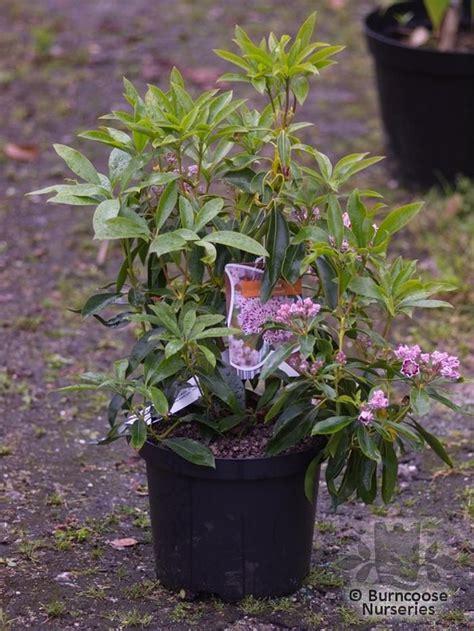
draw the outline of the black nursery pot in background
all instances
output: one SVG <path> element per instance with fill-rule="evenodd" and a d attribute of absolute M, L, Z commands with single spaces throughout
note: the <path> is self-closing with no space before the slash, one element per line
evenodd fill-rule
<path fill-rule="evenodd" d="M 429 186 L 436 181 L 453 180 L 458 173 L 474 177 L 474 52 L 441 52 L 434 49 L 424 49 L 409 47 L 396 39 L 397 15 L 412 13 L 410 25 L 429 24 L 422 2 L 404 2 L 391 6 L 386 12 L 377 10 L 369 14 L 365 21 L 365 32 L 370 50 L 374 58 L 382 118 L 390 146 L 397 161 L 400 173 L 405 180 Z"/>
<path fill-rule="evenodd" d="M 169 450 L 147 441 L 140 453 L 146 462 L 157 577 L 165 587 L 176 590 L 181 589 L 196 593 L 216 594 L 225 601 L 239 600 L 248 595 L 259 597 L 276 597 L 289 594 L 298 589 L 309 572 L 319 471 L 315 479 L 314 501 L 310 502 L 305 496 L 304 481 L 307 468 L 317 450 L 273 457 L 241 459 L 216 459 L 216 468 L 201 467 L 185 461 Z"/>

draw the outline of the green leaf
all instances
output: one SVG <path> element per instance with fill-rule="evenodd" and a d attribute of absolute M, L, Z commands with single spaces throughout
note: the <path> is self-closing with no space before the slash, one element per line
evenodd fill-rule
<path fill-rule="evenodd" d="M 155 356 L 149 356 L 150 359 L 145 360 L 145 380 L 147 384 L 156 384 L 174 375 L 183 368 L 184 364 L 180 357 L 177 354 L 159 362 Z"/>
<path fill-rule="evenodd" d="M 367 215 L 365 207 L 360 197 L 359 191 L 356 189 L 351 194 L 348 199 L 347 205 L 347 209 L 351 223 L 351 229 L 357 241 L 357 244 L 362 247 L 366 245 L 367 240 L 364 233 L 364 221 Z"/>
<path fill-rule="evenodd" d="M 312 460 L 308 466 L 307 470 L 306 470 L 304 483 L 305 495 L 309 502 L 313 503 L 315 499 L 316 479 L 319 473 L 319 466 L 322 459 L 324 455 L 324 450 L 322 449 Z"/>
<path fill-rule="evenodd" d="M 398 459 L 394 448 L 391 442 L 385 441 L 383 443 L 382 461 L 383 459 L 381 495 L 384 502 L 386 505 L 391 499 L 393 495 L 398 477 Z"/>
<path fill-rule="evenodd" d="M 165 303 L 161 302 L 152 306 L 151 309 L 161 324 L 176 337 L 180 338 L 182 334 L 177 322 L 175 315 L 171 307 Z"/>
<path fill-rule="evenodd" d="M 283 168 L 287 169 L 289 166 L 291 158 L 291 144 L 289 140 L 288 136 L 285 130 L 281 130 L 278 135 L 277 140 L 278 153 L 280 161 Z"/>
<path fill-rule="evenodd" d="M 165 357 L 168 358 L 176 354 L 184 347 L 185 343 L 183 340 L 175 339 L 170 341 L 169 341 L 165 348 Z"/>
<path fill-rule="evenodd" d="M 445 462 L 448 466 L 453 467 L 453 463 L 442 444 L 434 435 L 430 433 L 426 430 L 417 422 L 413 420 L 413 424 L 416 429 L 420 435 L 443 462 Z"/>
<path fill-rule="evenodd" d="M 286 254 L 290 239 L 289 228 L 286 219 L 280 210 L 274 208 L 271 212 L 267 236 L 267 248 L 270 254 L 269 258 L 266 263 L 264 273 L 262 277 L 261 294 L 261 298 L 262 302 L 266 302 L 270 297 L 273 289 L 282 276 L 282 270 Z"/>
<path fill-rule="evenodd" d="M 205 236 L 200 242 L 211 242 L 211 243 L 224 245 L 236 248 L 254 255 L 266 257 L 268 254 L 267 250 L 252 238 L 238 232 L 226 231 L 213 232 Z"/>
<path fill-rule="evenodd" d="M 337 282 L 335 282 L 336 273 L 330 265 L 325 257 L 320 256 L 316 261 L 316 265 L 318 272 L 319 279 L 320 279 L 324 294 L 329 307 L 334 310 L 338 304 L 338 287 Z"/>
<path fill-rule="evenodd" d="M 265 363 L 262 370 L 260 377 L 263 380 L 270 376 L 275 370 L 277 370 L 281 363 L 285 361 L 295 350 L 297 346 L 295 343 L 289 343 L 283 345 L 277 350 L 270 354 Z"/>
<path fill-rule="evenodd" d="M 424 0 L 424 4 L 427 12 L 432 23 L 435 31 L 439 32 L 442 23 L 447 10 L 451 4 L 451 0 Z"/>
<path fill-rule="evenodd" d="M 180 194 L 179 199 L 179 206 L 180 220 L 183 227 L 187 229 L 192 229 L 194 225 L 194 213 L 193 208 L 189 200 Z"/>
<path fill-rule="evenodd" d="M 221 198 L 215 198 L 208 201 L 198 212 L 195 217 L 193 229 L 197 232 L 199 232 L 211 221 L 220 213 L 222 209 L 225 201 Z"/>
<path fill-rule="evenodd" d="M 183 250 L 186 246 L 187 242 L 183 237 L 173 232 L 160 234 L 151 241 L 149 252 L 154 253 L 159 257 L 163 255 L 171 252 Z"/>
<path fill-rule="evenodd" d="M 350 282 L 348 286 L 350 290 L 358 295 L 379 300 L 383 299 L 381 292 L 381 290 L 374 280 L 369 277 L 354 277 Z"/>
<path fill-rule="evenodd" d="M 337 198 L 333 195 L 328 195 L 327 221 L 329 233 L 334 237 L 336 245 L 339 248 L 342 242 L 344 233 L 344 228 L 341 208 Z"/>
<path fill-rule="evenodd" d="M 410 393 L 410 400 L 411 406 L 413 411 L 416 415 L 421 417 L 427 414 L 430 410 L 430 397 L 424 389 L 418 388 L 413 388 Z"/>
<path fill-rule="evenodd" d="M 102 202 L 98 205 L 94 213 L 93 218 L 94 238 L 100 240 L 109 238 L 109 229 L 108 220 L 118 216 L 120 208 L 120 203 L 118 199 L 110 199 Z"/>
<path fill-rule="evenodd" d="M 307 226 L 300 229 L 293 239 L 291 243 L 297 244 L 301 243 L 305 241 L 309 241 L 315 243 L 322 243 L 326 244 L 328 240 L 328 235 L 323 229 L 316 226 Z"/>
<path fill-rule="evenodd" d="M 66 163 L 73 173 L 74 173 L 84 180 L 91 183 L 100 184 L 101 182 L 98 174 L 92 163 L 84 156 L 80 152 L 65 145 L 59 144 L 54 144 L 53 146 L 56 152 Z"/>
<path fill-rule="evenodd" d="M 226 50 L 218 49 L 213 49 L 213 51 L 216 55 L 229 62 L 240 67 L 245 70 L 249 70 L 250 66 L 246 60 L 236 54 Z"/>
<path fill-rule="evenodd" d="M 107 306 L 111 304 L 115 303 L 122 297 L 122 293 L 101 293 L 103 294 L 98 294 L 91 297 L 86 301 L 81 310 L 81 315 L 85 318 L 89 317 L 99 312 Z"/>
<path fill-rule="evenodd" d="M 286 251 L 285 257 L 282 268 L 282 276 L 288 283 L 293 284 L 301 276 L 301 265 L 305 252 L 305 248 L 303 243 L 295 245 L 289 245 Z"/>
<path fill-rule="evenodd" d="M 132 156 L 128 153 L 117 148 L 114 148 L 110 154 L 108 163 L 110 179 L 113 184 L 119 181 L 121 177 L 127 170 L 132 160 Z"/>
<path fill-rule="evenodd" d="M 142 238 L 146 239 L 149 235 L 149 229 L 145 220 L 137 214 L 133 219 L 131 216 L 123 217 L 119 216 L 110 219 L 105 222 L 107 233 L 108 234 L 107 239 L 138 238 Z"/>
<path fill-rule="evenodd" d="M 291 82 L 291 88 L 299 104 L 303 105 L 307 97 L 309 90 L 309 83 L 307 79 L 303 76 L 298 76 L 293 78 Z"/>
<path fill-rule="evenodd" d="M 151 401 L 155 410 L 159 415 L 164 416 L 168 414 L 169 407 L 168 402 L 163 392 L 158 388 L 153 386 L 149 388 L 149 392 L 151 396 Z"/>
<path fill-rule="evenodd" d="M 138 450 L 143 446 L 146 441 L 147 437 L 147 427 L 142 418 L 138 418 L 131 427 L 131 439 L 130 443 L 133 448 Z"/>
<path fill-rule="evenodd" d="M 423 206 L 423 202 L 419 202 L 417 203 L 412 203 L 401 207 L 392 211 L 382 222 L 374 239 L 374 245 L 377 245 L 385 239 L 385 232 L 391 235 L 400 230 L 416 216 Z"/>
<path fill-rule="evenodd" d="M 300 43 L 302 49 L 309 45 L 312 37 L 315 25 L 317 13 L 313 11 L 308 17 L 302 25 L 299 30 L 296 36 L 295 41 L 300 39 L 301 45 Z"/>
<path fill-rule="evenodd" d="M 313 435 L 322 434 L 332 434 L 342 429 L 354 421 L 354 417 L 345 415 L 347 416 L 334 416 L 323 420 L 318 422 L 313 426 L 311 434 Z"/>
<path fill-rule="evenodd" d="M 382 460 L 381 454 L 374 441 L 370 435 L 366 427 L 361 424 L 357 428 L 357 436 L 359 445 L 362 451 L 366 457 L 377 462 L 381 464 Z"/>
<path fill-rule="evenodd" d="M 252 169 L 248 168 L 244 168 L 236 171 L 230 171 L 223 175 L 223 180 L 231 184 L 240 190 L 247 193 L 252 193 L 251 183 L 254 178 L 256 174 Z"/>
<path fill-rule="evenodd" d="M 162 441 L 162 443 L 181 457 L 190 462 L 197 465 L 215 468 L 215 459 L 213 454 L 208 447 L 189 438 L 170 438 Z"/>
<path fill-rule="evenodd" d="M 155 224 L 158 232 L 159 231 L 170 215 L 176 205 L 178 192 L 176 181 L 171 181 L 165 188 L 160 197 L 158 207 L 155 216 Z"/>

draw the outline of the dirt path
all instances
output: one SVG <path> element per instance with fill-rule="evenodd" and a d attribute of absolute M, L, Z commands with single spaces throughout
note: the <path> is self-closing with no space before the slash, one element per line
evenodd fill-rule
<path fill-rule="evenodd" d="M 121 629 L 135 626 L 156 629 L 258 629 L 337 629 L 361 625 L 370 628 L 468 628 L 469 610 L 469 514 L 473 496 L 466 487 L 473 468 L 465 419 L 444 412 L 431 420 L 454 450 L 458 465 L 450 476 L 430 457 L 412 457 L 404 464 L 400 493 L 389 509 L 349 504 L 334 515 L 322 484 L 314 546 L 314 569 L 307 584 L 295 597 L 266 602 L 247 599 L 238 605 L 226 605 L 216 600 L 190 600 L 162 589 L 154 579 L 143 463 L 121 442 L 108 449 L 89 446 L 105 428 L 102 397 L 65 397 L 53 391 L 84 369 L 104 369 L 126 349 L 131 334 L 114 335 L 64 309 L 80 305 L 84 294 L 108 281 L 107 270 L 96 267 L 97 245 L 91 244 L 90 209 L 46 206 L 42 198 L 24 198 L 24 192 L 67 175 L 50 147 L 53 142 L 71 143 L 77 131 L 93 127 L 97 116 L 120 103 L 122 74 L 140 84 L 164 82 L 172 64 L 179 65 L 196 90 L 210 87 L 221 71 L 210 49 L 225 45 L 236 22 L 255 32 L 289 30 L 314 8 L 310 2 L 287 3 L 256 1 L 228 2 L 85 0 L 78 2 L 59 0 L 2 0 L 0 15 L 0 103 L 3 123 L 0 132 L 0 145 L 31 143 L 29 163 L 0 154 L 0 386 L 2 433 L 0 452 L 6 505 L 0 520 L 0 555 L 2 606 L 0 629 Z M 372 546 L 374 523 L 402 522 L 409 529 L 421 524 L 423 552 L 431 546 L 440 575 L 433 583 L 449 592 L 449 609 L 419 623 L 377 623 L 359 615 L 346 599 L 354 574 L 344 574 L 338 565 L 364 540 Z M 330 155 L 370 147 L 380 152 L 382 144 L 368 62 L 359 30 L 359 18 L 366 3 L 335 13 L 322 4 L 321 38 L 350 45 L 342 64 L 322 83 L 305 109 L 306 116 L 318 124 L 313 136 Z M 426 580 L 427 554 L 411 570 L 411 580 Z M 113 549 L 109 541 L 133 537 L 137 544 L 122 550 Z M 383 166 L 374 175 L 383 184 L 393 178 Z M 439 568 L 441 552 L 451 560 Z M 104 159 L 100 149 L 95 147 L 98 165 Z M 368 580 L 377 581 L 374 570 Z"/>

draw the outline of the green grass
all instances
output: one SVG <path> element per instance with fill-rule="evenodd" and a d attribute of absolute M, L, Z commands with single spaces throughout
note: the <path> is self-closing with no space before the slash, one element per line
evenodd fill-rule
<path fill-rule="evenodd" d="M 55 619 L 63 617 L 67 612 L 67 608 L 66 604 L 62 601 L 57 599 L 55 599 L 48 602 L 49 603 L 42 604 L 42 608 L 50 620 L 51 619 Z"/>
<path fill-rule="evenodd" d="M 324 568 L 313 568 L 310 572 L 305 582 L 307 585 L 313 588 L 341 588 L 345 583 L 344 578 L 332 571 Z"/>
<path fill-rule="evenodd" d="M 246 596 L 239 604 L 239 608 L 244 614 L 249 615 L 256 615 L 265 613 L 268 609 L 268 601 L 264 599 L 258 599 L 252 596 Z"/>
<path fill-rule="evenodd" d="M 360 626 L 364 624 L 364 621 L 354 609 L 344 606 L 340 606 L 342 607 L 338 607 L 337 612 L 343 625 L 348 626 Z"/>

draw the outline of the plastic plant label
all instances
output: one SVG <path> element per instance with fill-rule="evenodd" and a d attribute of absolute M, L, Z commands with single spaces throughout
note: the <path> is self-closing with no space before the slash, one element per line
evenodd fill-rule
<path fill-rule="evenodd" d="M 300 278 L 293 286 L 282 279 L 276 285 L 269 300 L 265 303 L 261 302 L 260 295 L 263 270 L 254 265 L 236 264 L 227 264 L 225 268 L 226 284 L 227 326 L 240 329 L 241 334 L 230 336 L 228 340 L 229 350 L 229 364 L 237 370 L 239 376 L 243 379 L 251 379 L 260 372 L 266 360 L 275 349 L 288 340 L 288 332 L 280 330 L 270 330 L 264 331 L 264 324 L 273 319 L 282 304 L 293 302 L 302 296 L 302 283 Z M 286 364 L 282 364 L 281 368 L 291 376 L 298 374 Z"/>

